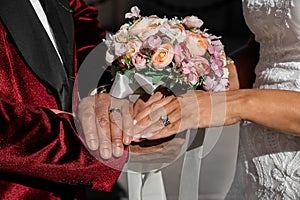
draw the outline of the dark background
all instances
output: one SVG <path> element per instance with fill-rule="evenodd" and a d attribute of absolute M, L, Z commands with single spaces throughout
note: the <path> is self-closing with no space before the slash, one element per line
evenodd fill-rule
<path fill-rule="evenodd" d="M 161 17 L 167 16 L 166 17 L 171 18 L 176 16 L 180 18 L 189 15 L 193 15 L 197 16 L 204 21 L 203 27 L 209 29 L 209 32 L 218 36 L 222 36 L 222 42 L 224 43 L 227 53 L 229 53 L 243 45 L 248 40 L 249 31 L 244 21 L 242 11 L 241 0 L 84 0 L 88 3 L 95 6 L 99 12 L 99 19 L 106 30 L 110 32 L 114 32 L 118 30 L 121 25 L 127 21 L 124 18 L 125 13 L 130 11 L 130 8 L 136 4 L 141 10 L 141 15 L 147 16 L 155 14 Z"/>

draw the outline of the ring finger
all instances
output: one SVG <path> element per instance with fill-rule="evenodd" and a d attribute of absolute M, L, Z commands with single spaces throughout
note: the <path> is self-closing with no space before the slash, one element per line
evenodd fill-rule
<path fill-rule="evenodd" d="M 112 144 L 112 152 L 115 157 L 120 157 L 123 153 L 122 133 L 122 116 L 121 109 L 116 107 L 114 107 L 109 110 L 110 114 L 109 113 L 110 119 L 110 125 Z"/>

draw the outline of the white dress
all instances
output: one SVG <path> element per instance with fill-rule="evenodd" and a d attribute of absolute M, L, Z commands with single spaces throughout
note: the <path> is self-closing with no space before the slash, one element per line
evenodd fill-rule
<path fill-rule="evenodd" d="M 226 199 L 235 200 L 249 200 L 256 199 L 271 200 L 300 199 L 300 137 L 274 131 L 253 123 L 244 123 L 241 127 L 238 162 L 234 181 Z M 242 0 L 244 15 L 247 24 L 251 30 L 256 35 L 255 38 L 260 44 L 260 59 L 256 69 L 256 80 L 254 84 L 254 88 L 291 90 L 300 92 L 300 0 Z M 292 105 L 287 105 L 283 101 L 281 106 L 294 106 Z"/>

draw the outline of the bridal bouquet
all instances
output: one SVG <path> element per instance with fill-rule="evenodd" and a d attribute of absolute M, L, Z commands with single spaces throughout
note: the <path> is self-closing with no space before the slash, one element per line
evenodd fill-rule
<path fill-rule="evenodd" d="M 113 35 L 108 35 L 105 43 L 108 49 L 106 53 L 106 61 L 112 68 L 115 73 L 115 78 L 113 88 L 117 88 L 116 96 L 123 97 L 135 91 L 138 87 L 142 87 L 147 93 L 151 94 L 159 86 L 164 86 L 170 89 L 176 86 L 183 86 L 188 89 L 201 89 L 209 91 L 223 91 L 229 88 L 227 61 L 223 45 L 219 37 L 209 33 L 207 29 L 202 30 L 203 21 L 195 16 L 188 16 L 183 19 L 174 18 L 170 19 L 166 18 L 160 18 L 156 15 L 148 16 L 141 16 L 139 8 L 135 6 L 131 8 L 131 12 L 124 15 L 128 19 L 128 23 L 123 24 L 119 30 Z"/>

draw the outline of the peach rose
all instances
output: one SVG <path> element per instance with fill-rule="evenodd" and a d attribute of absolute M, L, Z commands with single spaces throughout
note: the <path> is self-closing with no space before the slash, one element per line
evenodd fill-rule
<path fill-rule="evenodd" d="M 193 57 L 198 56 L 203 56 L 206 52 L 208 48 L 209 44 L 207 39 L 199 34 L 194 33 L 189 31 L 187 31 L 186 45 L 190 52 Z"/>
<path fill-rule="evenodd" d="M 156 51 L 153 55 L 151 60 L 154 68 L 161 71 L 162 70 L 171 63 L 174 56 L 174 52 L 173 47 L 171 44 L 167 43 L 168 44 L 162 44 Z"/>

